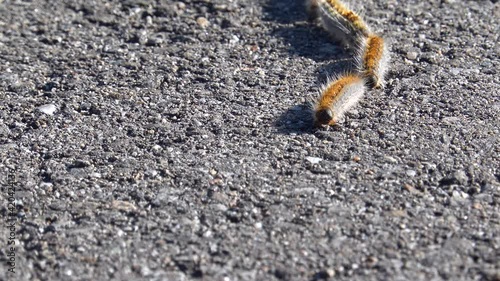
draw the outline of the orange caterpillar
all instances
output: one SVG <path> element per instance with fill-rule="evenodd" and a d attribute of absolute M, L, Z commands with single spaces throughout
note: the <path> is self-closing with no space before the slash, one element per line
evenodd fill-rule
<path fill-rule="evenodd" d="M 333 125 L 343 118 L 344 113 L 357 104 L 364 94 L 366 90 L 365 81 L 360 75 L 354 74 L 348 74 L 336 79 L 332 82 L 327 84 L 323 89 L 315 107 L 314 114 L 314 122 L 315 126 L 329 125 Z"/>
<path fill-rule="evenodd" d="M 310 16 L 319 19 L 324 29 L 336 40 L 347 47 L 352 47 L 358 44 L 357 40 L 362 37 L 366 37 L 371 33 L 369 27 L 357 13 L 349 9 L 339 0 L 307 0 L 307 5 Z"/>
<path fill-rule="evenodd" d="M 382 88 L 390 59 L 390 54 L 388 44 L 382 37 L 372 33 L 369 27 L 359 15 L 353 11 L 348 9 L 340 0 L 307 0 L 307 5 L 310 15 L 319 18 L 325 30 L 329 32 L 334 39 L 341 42 L 344 46 L 356 48 L 355 60 L 357 64 L 357 73 L 345 75 L 335 79 L 324 87 L 316 104 L 314 112 L 314 120 L 315 126 L 328 125 L 333 125 L 337 123 L 350 108 L 357 104 L 364 94 L 367 89 Z"/>
<path fill-rule="evenodd" d="M 359 70 L 363 75 L 367 82 L 367 86 L 371 88 L 382 88 L 384 83 L 384 78 L 387 71 L 390 58 L 390 54 L 387 42 L 381 37 L 373 34 L 363 39 L 356 58 Z"/>

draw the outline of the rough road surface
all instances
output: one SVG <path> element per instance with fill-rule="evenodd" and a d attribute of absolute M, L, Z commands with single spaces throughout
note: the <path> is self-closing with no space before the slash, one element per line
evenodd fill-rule
<path fill-rule="evenodd" d="M 456 0 L 364 1 L 362 13 L 375 30 L 392 41 L 392 63 L 384 90 L 371 91 L 337 128 L 313 130 L 308 104 L 328 77 L 350 69 L 352 54 L 334 44 L 323 30 L 309 22 L 301 1 L 185 0 L 33 1 L 5 0 L 0 2 L 0 211 L 3 220 L 0 232 L 0 280 L 466 280 L 500 280 L 500 144 L 500 85 L 499 2 Z"/>

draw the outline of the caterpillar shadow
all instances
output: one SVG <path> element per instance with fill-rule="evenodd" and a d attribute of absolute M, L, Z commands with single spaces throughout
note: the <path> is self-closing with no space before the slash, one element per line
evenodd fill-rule
<path fill-rule="evenodd" d="M 313 133 L 315 130 L 313 126 L 313 118 L 311 105 L 308 103 L 302 103 L 304 104 L 294 106 L 290 108 L 279 117 L 274 124 L 278 129 L 279 134 L 306 134 Z"/>
<path fill-rule="evenodd" d="M 328 61 L 334 59 L 340 59 L 349 57 L 345 49 L 332 41 L 329 34 L 310 20 L 306 10 L 305 0 L 270 0 L 264 3 L 264 21 L 275 22 L 277 27 L 271 32 L 271 36 L 278 38 L 282 38 L 289 47 L 288 52 L 293 56 L 297 56 L 306 57 L 318 62 Z"/>

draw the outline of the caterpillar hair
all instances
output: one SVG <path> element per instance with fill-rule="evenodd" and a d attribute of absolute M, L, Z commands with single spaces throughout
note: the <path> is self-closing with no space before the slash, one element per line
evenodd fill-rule
<path fill-rule="evenodd" d="M 390 58 L 390 54 L 388 44 L 382 37 L 372 34 L 361 41 L 361 44 L 358 50 L 358 54 L 356 58 L 359 70 L 363 75 L 369 88 L 379 88 L 383 87 L 385 75 L 388 69 Z"/>
<path fill-rule="evenodd" d="M 358 14 L 348 8 L 339 0 L 307 0 L 307 6 L 310 17 L 319 18 L 320 21 L 324 29 L 336 40 L 348 47 L 357 45 L 360 38 L 369 36 L 370 32 L 370 28 Z"/>
<path fill-rule="evenodd" d="M 362 97 L 366 91 L 365 80 L 360 76 L 356 74 L 348 74 L 335 79 L 324 87 L 314 109 L 314 124 L 316 127 L 324 125 L 333 125 L 337 123 L 349 109 L 353 107 Z"/>

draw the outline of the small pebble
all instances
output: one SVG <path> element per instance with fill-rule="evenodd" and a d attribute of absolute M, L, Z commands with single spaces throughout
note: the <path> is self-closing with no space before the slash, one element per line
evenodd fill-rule
<path fill-rule="evenodd" d="M 483 209 L 483 205 L 482 207 L 481 203 L 475 202 L 472 206 L 474 209 L 481 210 Z"/>
<path fill-rule="evenodd" d="M 403 186 L 404 190 L 408 191 L 409 192 L 413 192 L 417 191 L 415 189 L 412 185 L 408 184 L 404 184 Z"/>
<path fill-rule="evenodd" d="M 407 59 L 412 60 L 416 60 L 418 56 L 418 53 L 416 52 L 408 52 L 407 55 Z"/>
<path fill-rule="evenodd" d="M 198 17 L 196 20 L 196 21 L 200 27 L 205 28 L 209 25 L 209 21 L 204 17 Z"/>
<path fill-rule="evenodd" d="M 397 159 L 393 158 L 395 157 L 388 156 L 384 156 L 384 159 L 388 161 L 390 163 L 396 163 L 398 162 Z"/>
<path fill-rule="evenodd" d="M 462 71 L 462 69 L 460 68 L 451 68 L 450 71 L 453 75 L 459 75 Z"/>
<path fill-rule="evenodd" d="M 40 107 L 39 105 L 38 110 L 48 115 L 53 115 L 53 114 L 57 109 L 55 105 L 53 104 L 46 104 L 41 106 Z"/>
<path fill-rule="evenodd" d="M 111 203 L 111 208 L 116 210 L 128 212 L 135 211 L 137 210 L 137 208 L 133 203 L 125 201 L 117 200 L 113 200 Z"/>
<path fill-rule="evenodd" d="M 230 44 L 234 44 L 238 43 L 240 39 L 239 38 L 238 36 L 234 35 L 233 35 L 229 42 Z"/>
<path fill-rule="evenodd" d="M 469 180 L 468 176 L 466 175 L 465 171 L 461 170 L 457 170 L 453 175 L 453 179 L 454 179 L 460 184 L 466 185 Z"/>
<path fill-rule="evenodd" d="M 322 159 L 317 157 L 306 157 L 305 159 L 309 162 L 313 164 L 316 164 L 322 161 Z"/>
<path fill-rule="evenodd" d="M 178 2 L 177 4 L 177 8 L 180 10 L 185 10 L 186 8 L 186 4 L 182 2 Z"/>
<path fill-rule="evenodd" d="M 417 172 L 414 170 L 408 170 L 406 171 L 406 175 L 407 175 L 411 177 L 412 177 L 416 176 Z"/>

